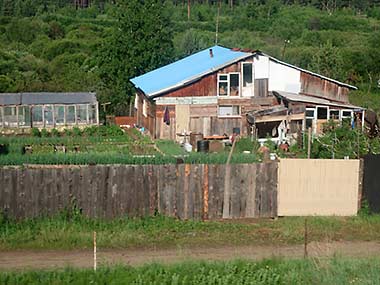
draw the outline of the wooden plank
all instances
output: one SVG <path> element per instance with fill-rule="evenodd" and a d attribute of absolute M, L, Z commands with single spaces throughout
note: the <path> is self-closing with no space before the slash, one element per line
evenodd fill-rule
<path fill-rule="evenodd" d="M 192 213 L 193 219 L 200 220 L 202 219 L 203 213 L 203 195 L 202 178 L 203 178 L 201 165 L 199 165 L 193 164 L 192 166 L 191 164 L 190 188 L 190 193 L 191 199 L 193 203 L 192 208 L 193 208 Z"/>
<path fill-rule="evenodd" d="M 177 209 L 176 216 L 181 219 L 185 219 L 185 198 L 184 187 L 185 181 L 187 178 L 185 175 L 185 164 L 178 164 L 176 168 L 177 183 L 176 184 L 176 207 Z"/>
<path fill-rule="evenodd" d="M 254 218 L 255 216 L 255 202 L 256 182 L 257 168 L 257 164 L 251 164 L 247 165 L 248 172 L 247 177 L 247 189 L 246 208 L 245 217 L 248 218 Z"/>
<path fill-rule="evenodd" d="M 202 169 L 203 177 L 203 220 L 208 220 L 209 218 L 209 166 L 208 164 L 204 164 L 203 166 L 202 164 L 203 171 Z"/>

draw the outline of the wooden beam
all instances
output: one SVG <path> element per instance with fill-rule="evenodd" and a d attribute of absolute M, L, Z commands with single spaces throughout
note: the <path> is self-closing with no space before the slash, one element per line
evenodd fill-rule
<path fill-rule="evenodd" d="M 289 120 L 287 121 L 299 120 L 303 120 L 305 116 L 304 112 L 299 114 L 274 116 L 268 115 L 267 115 L 256 119 L 256 123 L 272 122 L 276 121 Z"/>

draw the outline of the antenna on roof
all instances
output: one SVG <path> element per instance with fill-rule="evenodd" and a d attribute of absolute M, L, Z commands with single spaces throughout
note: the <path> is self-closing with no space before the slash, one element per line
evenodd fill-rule
<path fill-rule="evenodd" d="M 219 22 L 220 12 L 221 4 L 221 0 L 219 0 L 218 3 L 217 15 L 216 22 L 216 30 L 215 41 L 215 45 L 219 44 L 218 43 L 218 38 Z"/>

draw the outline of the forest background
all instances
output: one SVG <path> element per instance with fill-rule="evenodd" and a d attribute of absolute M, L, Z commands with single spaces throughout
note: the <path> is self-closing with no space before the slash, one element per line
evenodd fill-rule
<path fill-rule="evenodd" d="M 195 1 L 173 0 L 120 0 L 116 1 L 40 0 L 0 0 L 0 92 L 51 91 L 92 91 L 97 93 L 101 102 L 112 102 L 108 110 L 116 115 L 125 115 L 134 92 L 128 79 L 198 51 L 214 45 L 216 41 L 216 32 L 218 28 L 218 44 L 223 46 L 245 48 L 262 51 L 287 62 L 357 86 L 359 90 L 351 93 L 350 100 L 354 104 L 380 111 L 380 0 L 297 0 L 199 0 Z"/>

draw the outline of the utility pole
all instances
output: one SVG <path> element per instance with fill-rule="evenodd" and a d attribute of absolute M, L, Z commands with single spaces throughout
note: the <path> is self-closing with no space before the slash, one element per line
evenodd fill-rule
<path fill-rule="evenodd" d="M 190 21 L 191 7 L 191 0 L 186 1 L 188 2 L 188 8 L 187 6 L 188 14 L 188 21 Z"/>
<path fill-rule="evenodd" d="M 218 43 L 218 38 L 219 22 L 220 12 L 221 4 L 221 0 L 219 0 L 218 3 L 217 15 L 216 24 L 216 30 L 215 41 L 215 45 L 219 44 Z"/>

